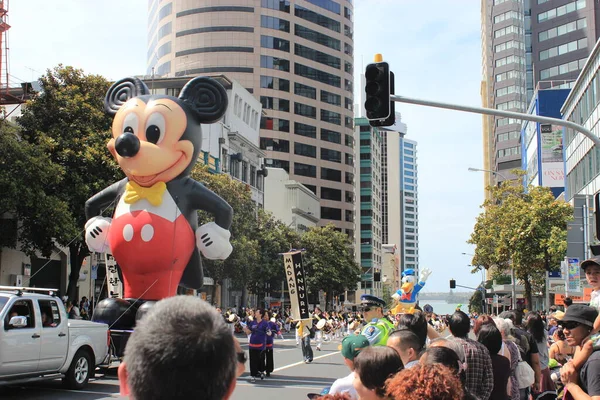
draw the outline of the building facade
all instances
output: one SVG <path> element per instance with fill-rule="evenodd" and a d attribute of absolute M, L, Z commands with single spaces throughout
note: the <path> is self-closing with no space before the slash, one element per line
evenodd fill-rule
<path fill-rule="evenodd" d="M 598 242 L 595 232 L 594 204 L 593 197 L 600 189 L 600 150 L 587 138 L 583 134 L 576 132 L 569 128 L 565 128 L 563 139 L 565 166 L 565 200 L 571 203 L 574 207 L 574 220 L 570 223 L 574 228 L 568 230 L 568 256 L 583 259 L 590 257 L 590 245 Z M 600 136 L 600 110 L 598 106 L 600 102 L 600 40 L 594 47 L 561 110 L 563 118 L 583 126 L 593 132 L 595 136 Z"/>
<path fill-rule="evenodd" d="M 589 0 L 482 0 L 482 10 L 482 104 L 486 107 L 525 113 L 536 88 L 546 88 L 547 81 L 553 81 L 552 87 L 570 87 L 577 77 L 599 34 L 599 29 L 596 22 L 600 14 L 600 9 L 596 2 Z M 484 159 L 484 169 L 501 173 L 486 177 L 486 185 L 515 177 L 508 171 L 521 167 L 521 150 L 520 139 L 521 121 L 509 118 L 484 117 L 483 125 Z"/>
<path fill-rule="evenodd" d="M 381 130 L 382 140 L 382 237 L 384 245 L 395 246 L 399 261 L 400 273 L 407 268 L 418 270 L 419 266 L 418 213 L 418 177 L 417 142 L 406 138 L 407 126 L 401 122 L 401 115 L 397 112 L 395 125 Z"/>
<path fill-rule="evenodd" d="M 149 74 L 174 77 L 222 73 L 237 81 L 260 101 L 265 114 L 256 121 L 260 124 L 260 147 L 266 154 L 265 166 L 285 169 L 291 179 L 302 183 L 320 198 L 321 224 L 333 223 L 350 237 L 354 237 L 354 203 L 353 54 L 353 6 L 351 0 L 229 0 L 225 6 L 209 0 L 150 0 L 149 5 L 147 66 Z"/>
<path fill-rule="evenodd" d="M 381 158 L 382 150 L 382 138 L 379 129 L 371 127 L 367 118 L 355 118 L 356 136 L 360 139 L 355 156 L 360 163 L 359 176 L 355 189 L 360 195 L 357 201 L 357 214 L 360 213 L 360 230 L 357 225 L 355 237 L 356 259 L 362 270 L 360 288 L 355 295 L 357 299 L 363 294 L 373 294 L 381 297 L 382 237 L 382 180 L 381 176 L 382 170 Z"/>

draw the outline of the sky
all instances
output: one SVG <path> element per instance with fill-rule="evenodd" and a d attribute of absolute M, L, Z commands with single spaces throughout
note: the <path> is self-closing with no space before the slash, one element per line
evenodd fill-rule
<path fill-rule="evenodd" d="M 354 0 L 354 32 L 355 70 L 358 75 L 377 53 L 381 53 L 395 74 L 396 93 L 403 96 L 476 106 L 480 106 L 481 57 L 480 2 L 475 0 Z M 402 113 L 402 121 L 408 125 L 408 138 L 418 141 L 419 240 L 420 266 L 433 270 L 423 292 L 445 292 L 449 290 L 449 280 L 455 278 L 458 285 L 476 287 L 481 281 L 481 274 L 470 274 L 471 257 L 461 253 L 473 254 L 473 247 L 467 244 L 483 199 L 483 172 L 468 172 L 468 167 L 483 168 L 482 119 L 481 115 L 396 103 L 396 111 Z M 32 81 L 60 63 L 81 68 L 87 73 L 100 74 L 111 80 L 145 73 L 147 0 L 107 0 L 99 1 L 65 0 L 54 2 L 43 0 L 12 1 L 9 5 L 9 63 L 11 82 Z M 359 80 L 355 79 L 355 91 L 359 90 Z"/>

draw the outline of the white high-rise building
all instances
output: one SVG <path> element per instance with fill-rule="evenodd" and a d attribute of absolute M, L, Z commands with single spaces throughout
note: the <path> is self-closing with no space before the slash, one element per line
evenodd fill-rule
<path fill-rule="evenodd" d="M 410 268 L 417 270 L 419 265 L 418 238 L 418 197 L 417 142 L 406 138 L 407 126 L 401 122 L 401 115 L 396 113 L 396 124 L 392 127 L 380 129 L 383 144 L 382 155 L 382 244 L 396 245 L 399 257 L 401 271 Z"/>

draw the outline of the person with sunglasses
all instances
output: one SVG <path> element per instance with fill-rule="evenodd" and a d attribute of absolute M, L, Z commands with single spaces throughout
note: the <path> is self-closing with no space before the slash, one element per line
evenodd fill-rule
<path fill-rule="evenodd" d="M 384 316 L 383 309 L 387 303 L 381 299 L 372 295 L 363 294 L 361 297 L 361 309 L 365 322 L 368 322 L 362 330 L 361 334 L 366 336 L 372 346 L 386 346 L 388 338 L 391 332 L 394 331 L 394 325 Z"/>
<path fill-rule="evenodd" d="M 581 368 L 579 372 L 572 366 L 572 361 L 569 361 L 561 370 L 561 380 L 569 394 L 574 400 L 589 399 L 600 400 L 600 351 L 595 350 L 587 359 Z M 598 311 L 592 307 L 580 304 L 574 304 L 568 308 L 563 317 L 559 322 L 559 326 L 563 328 L 567 343 L 572 346 L 580 346 L 593 330 L 594 322 L 598 316 Z"/>

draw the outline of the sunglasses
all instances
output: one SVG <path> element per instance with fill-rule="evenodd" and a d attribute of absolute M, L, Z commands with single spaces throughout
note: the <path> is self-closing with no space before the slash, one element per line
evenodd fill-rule
<path fill-rule="evenodd" d="M 242 351 L 243 352 L 237 352 L 236 354 L 238 363 L 243 364 L 245 364 L 247 361 L 247 357 L 246 353 Z"/>
<path fill-rule="evenodd" d="M 576 328 L 582 324 L 572 321 L 570 322 L 562 322 L 560 325 L 561 327 L 565 329 L 572 330 Z"/>

